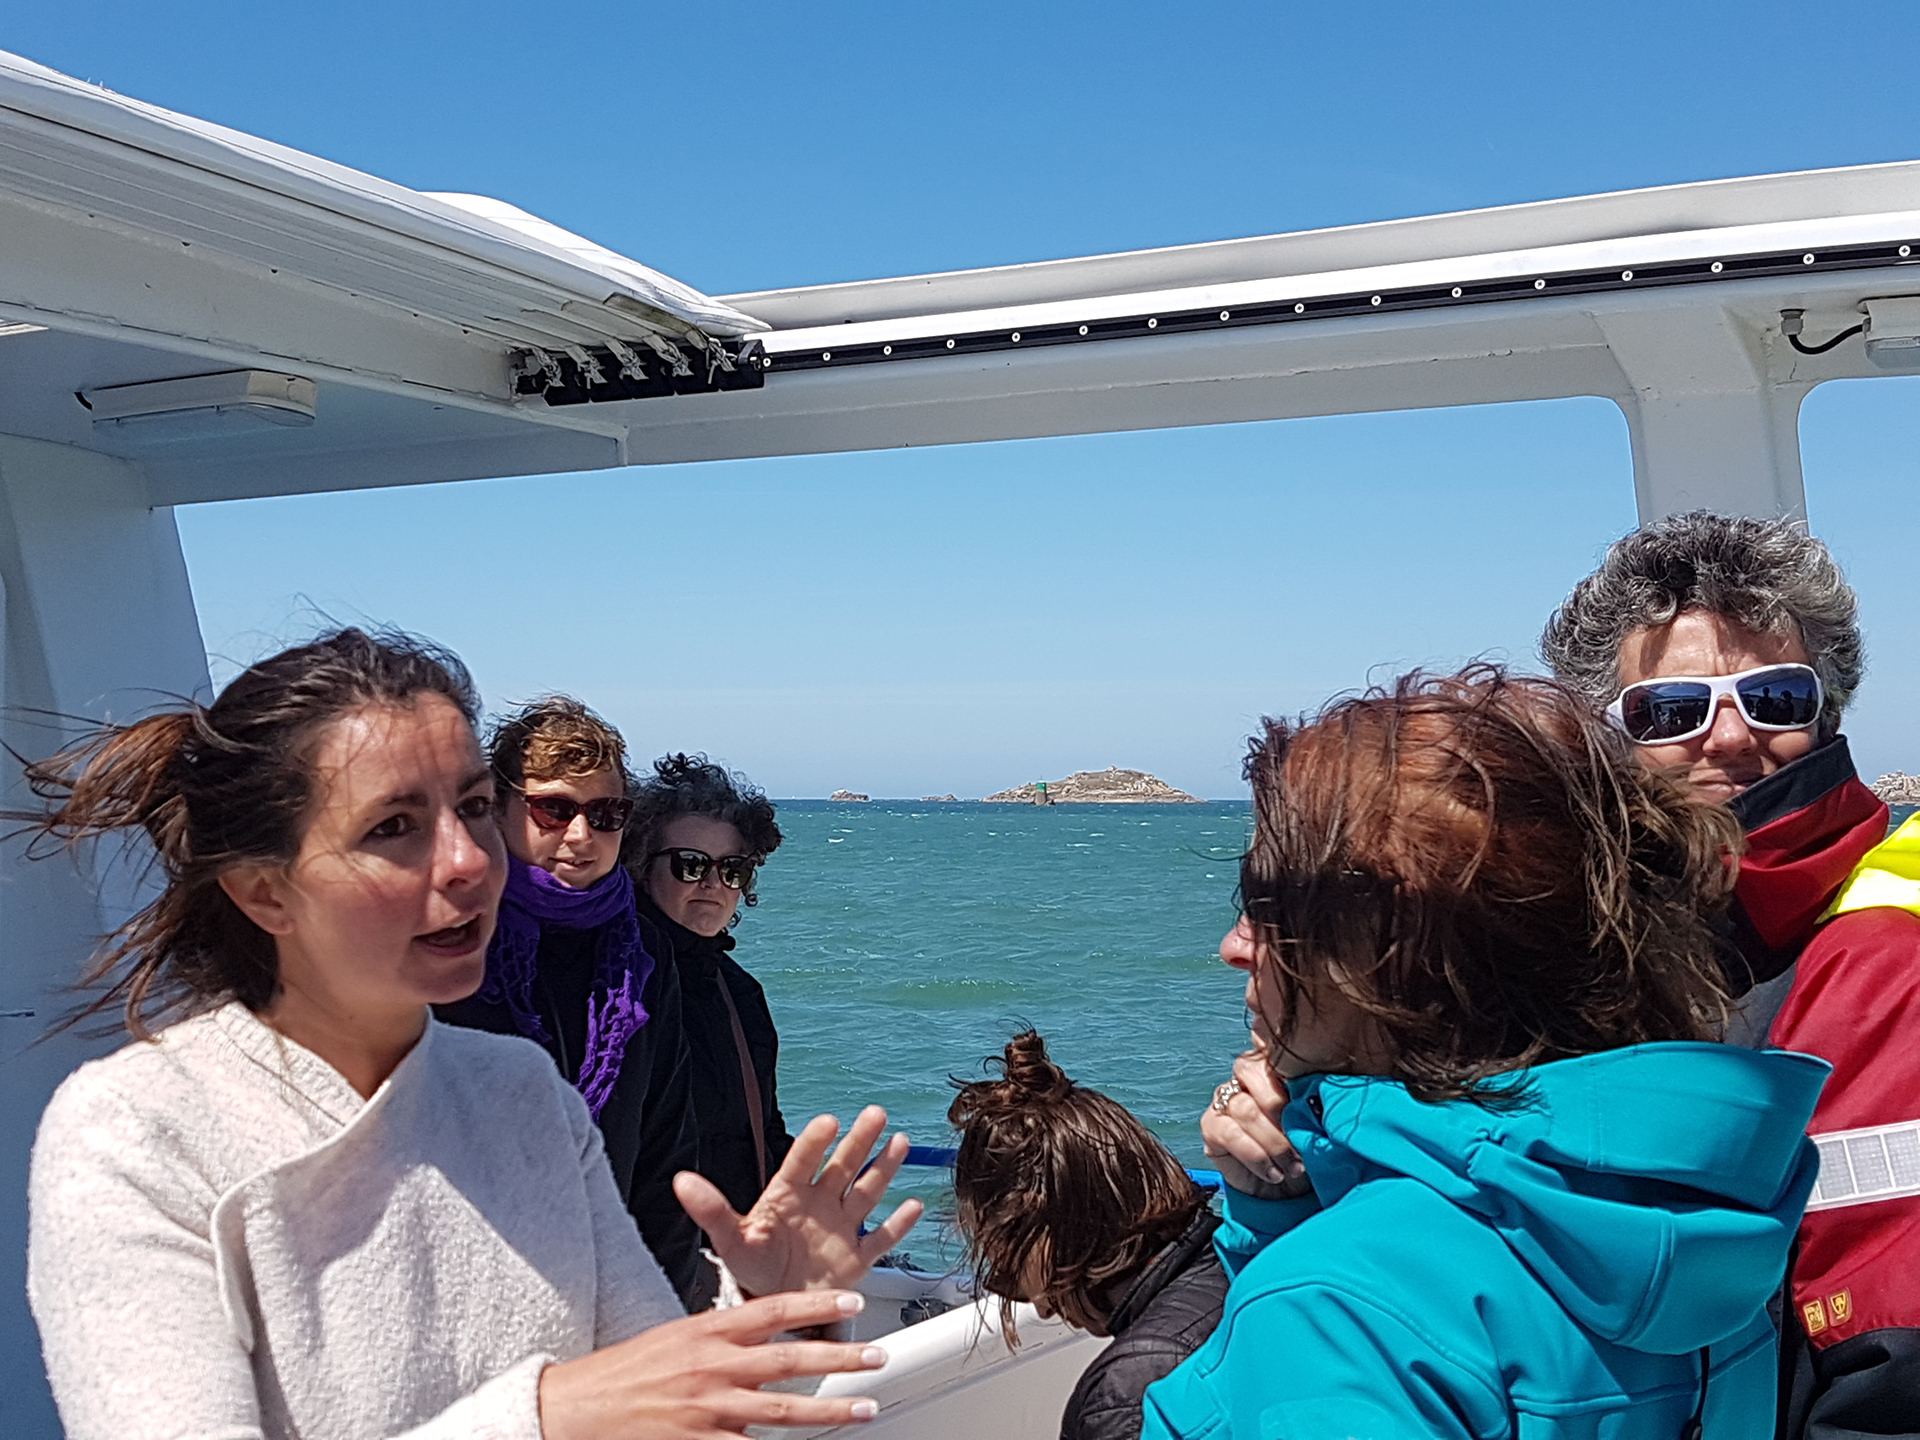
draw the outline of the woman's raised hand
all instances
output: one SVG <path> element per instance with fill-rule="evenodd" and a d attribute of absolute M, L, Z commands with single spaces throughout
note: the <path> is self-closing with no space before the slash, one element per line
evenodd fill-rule
<path fill-rule="evenodd" d="M 1283 1199 L 1305 1195 L 1311 1187 L 1302 1161 L 1282 1128 L 1281 1117 L 1289 1099 L 1286 1089 L 1267 1062 L 1264 1050 L 1257 1045 L 1234 1060 L 1233 1079 L 1220 1086 L 1199 1119 L 1204 1153 L 1217 1164 L 1224 1181 L 1235 1190 L 1264 1199 Z"/>
<path fill-rule="evenodd" d="M 542 1440 L 705 1440 L 744 1433 L 749 1425 L 827 1427 L 872 1419 L 878 1408 L 871 1399 L 764 1392 L 757 1387 L 789 1378 L 873 1369 L 886 1362 L 883 1350 L 867 1345 L 791 1340 L 768 1343 L 781 1333 L 844 1321 L 862 1308 L 862 1296 L 840 1290 L 778 1295 L 664 1324 L 579 1359 L 547 1366 L 538 1385 Z"/>
<path fill-rule="evenodd" d="M 863 1110 L 829 1159 L 826 1155 L 840 1129 L 833 1116 L 817 1116 L 797 1135 L 787 1157 L 749 1213 L 742 1218 L 713 1183 L 692 1172 L 681 1172 L 673 1182 L 676 1195 L 747 1294 L 769 1295 L 780 1291 L 854 1286 L 914 1226 L 924 1208 L 918 1199 L 905 1200 L 888 1219 L 863 1237 L 859 1227 L 878 1204 L 909 1151 L 906 1136 L 896 1134 L 861 1173 L 887 1123 L 886 1111 L 876 1105 Z"/>

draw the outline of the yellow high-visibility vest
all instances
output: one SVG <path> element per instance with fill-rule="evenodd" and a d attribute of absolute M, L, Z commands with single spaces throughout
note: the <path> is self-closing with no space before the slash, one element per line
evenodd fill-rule
<path fill-rule="evenodd" d="M 1821 917 L 1822 922 L 1848 912 L 1877 907 L 1898 908 L 1920 917 L 1920 812 L 1916 812 L 1883 842 L 1864 856 Z"/>

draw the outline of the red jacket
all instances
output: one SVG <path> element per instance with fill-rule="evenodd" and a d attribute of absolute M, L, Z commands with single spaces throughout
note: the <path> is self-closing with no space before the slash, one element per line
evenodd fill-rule
<path fill-rule="evenodd" d="M 1781 1435 L 1791 1440 L 1837 1440 L 1843 1436 L 1920 1436 L 1920 1128 L 1920 929 L 1920 917 L 1897 909 L 1867 908 L 1820 924 L 1820 917 L 1864 855 L 1887 836 L 1888 807 L 1860 782 L 1842 738 L 1749 788 L 1732 803 L 1749 836 L 1736 893 L 1736 936 L 1753 985 L 1742 1006 L 1754 1040 L 1819 1056 L 1834 1066 L 1809 1129 L 1822 1151 L 1822 1179 L 1803 1221 L 1782 1324 L 1783 1395 Z"/>

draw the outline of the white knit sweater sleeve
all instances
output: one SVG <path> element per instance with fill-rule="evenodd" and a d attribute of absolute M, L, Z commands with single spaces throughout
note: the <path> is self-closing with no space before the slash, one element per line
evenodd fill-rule
<path fill-rule="evenodd" d="M 265 1432 L 242 1318 L 227 1313 L 208 1225 L 214 1197 L 184 1155 L 195 1147 L 185 1118 L 176 1130 L 157 1130 L 98 1067 L 86 1067 L 60 1087 L 42 1119 L 31 1162 L 28 1291 L 67 1440 L 262 1440 Z M 438 1415 L 394 1440 L 539 1440 L 538 1380 L 550 1357 L 534 1354 L 495 1377 Z"/>
<path fill-rule="evenodd" d="M 214 1195 L 195 1188 L 192 1168 L 178 1164 L 182 1136 L 153 1134 L 98 1067 L 87 1067 L 59 1087 L 42 1119 L 30 1163 L 28 1289 L 50 1380 L 68 1440 L 187 1440 L 252 1440 L 263 1433 L 250 1358 L 224 1311 L 208 1222 Z"/>

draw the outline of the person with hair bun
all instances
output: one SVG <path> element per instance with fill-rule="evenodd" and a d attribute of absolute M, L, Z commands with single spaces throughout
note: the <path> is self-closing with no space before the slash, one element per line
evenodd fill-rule
<path fill-rule="evenodd" d="M 663 932 L 681 984 L 683 1021 L 689 1049 L 698 1158 L 694 1167 L 736 1211 L 754 1206 L 794 1144 L 779 1109 L 777 1094 L 778 1035 L 762 985 L 732 956 L 740 907 L 758 904 L 755 879 L 759 868 L 782 842 L 774 805 L 761 790 L 704 757 L 673 754 L 659 759 L 635 791 L 635 810 L 625 843 L 626 863 L 640 891 L 640 913 Z"/>
<path fill-rule="evenodd" d="M 709 1215 L 713 1246 L 758 1301 L 688 1319 L 622 1206 L 585 1099 L 526 1040 L 439 1025 L 429 1011 L 479 987 L 506 873 L 494 778 L 473 730 L 478 700 L 458 659 L 407 637 L 341 630 L 248 667 L 215 698 L 102 730 L 26 772 L 45 808 L 12 814 L 43 842 L 147 841 L 161 888 L 108 938 L 84 975 L 100 991 L 73 1021 L 121 1010 L 134 1042 L 68 1076 L 40 1120 L 29 1176 L 28 1294 L 68 1440 L 692 1440 L 760 1425 L 836 1426 L 872 1417 L 873 1402 L 761 1392 L 773 1379 L 867 1369 L 885 1360 L 876 1348 L 775 1338 L 857 1313 L 861 1297 L 846 1291 L 918 1216 L 912 1201 L 863 1238 L 859 1229 L 906 1154 L 897 1135 L 865 1171 L 886 1115 L 870 1107 L 836 1149 L 829 1116 L 804 1128 L 780 1177 L 785 1205 L 748 1225 Z"/>
<path fill-rule="evenodd" d="M 656 923 L 637 911 L 634 883 L 617 862 L 632 806 L 625 742 L 618 731 L 576 698 L 556 693 L 521 706 L 492 725 L 487 747 L 508 856 L 506 888 L 487 958 L 487 980 L 475 995 L 435 1011 L 446 1022 L 534 1039 L 581 1092 L 604 1137 L 616 1184 L 645 1241 L 690 1310 L 706 1309 L 717 1291 L 717 1275 L 701 1257 L 701 1233 L 674 1195 L 674 1176 L 698 1167 L 688 1053 L 682 1020 L 679 976 Z"/>
<path fill-rule="evenodd" d="M 1223 959 L 1244 973 L 1254 1043 L 1202 1116 L 1202 1137 L 1228 1185 L 1217 1244 L 1233 1279 L 1220 1329 L 1185 1365 L 1146 1392 L 1146 1436 L 1431 1437 L 1440 1440 L 1547 1440 L 1596 1436 L 1742 1440 L 1774 1432 L 1777 1345 L 1768 1310 L 1819 1165 L 1804 1131 L 1828 1068 L 1812 1056 L 1716 1044 L 1728 1003 L 1713 924 L 1730 899 L 1739 834 L 1733 819 L 1633 760 L 1628 740 L 1565 687 L 1480 666 L 1338 701 L 1299 726 L 1268 721 L 1248 754 L 1255 830 L 1239 876 L 1242 916 L 1220 945 Z"/>
<path fill-rule="evenodd" d="M 1018 1343 L 1011 1307 L 1020 1300 L 1097 1336 L 1113 1337 L 1075 1384 L 1061 1423 L 1062 1440 L 1139 1440 L 1145 1388 L 1168 1374 L 1211 1334 L 1220 1318 L 1229 1282 L 1210 1242 L 1217 1224 L 1205 1194 L 1178 1162 L 1127 1109 L 1098 1091 L 1078 1086 L 1050 1059 L 1042 1036 L 1027 1029 L 986 1064 L 1000 1068 L 998 1079 L 960 1082 L 948 1115 L 961 1134 L 954 1170 L 957 1225 L 974 1263 L 976 1291 L 1000 1297 L 1003 1329 L 1010 1345 Z"/>

